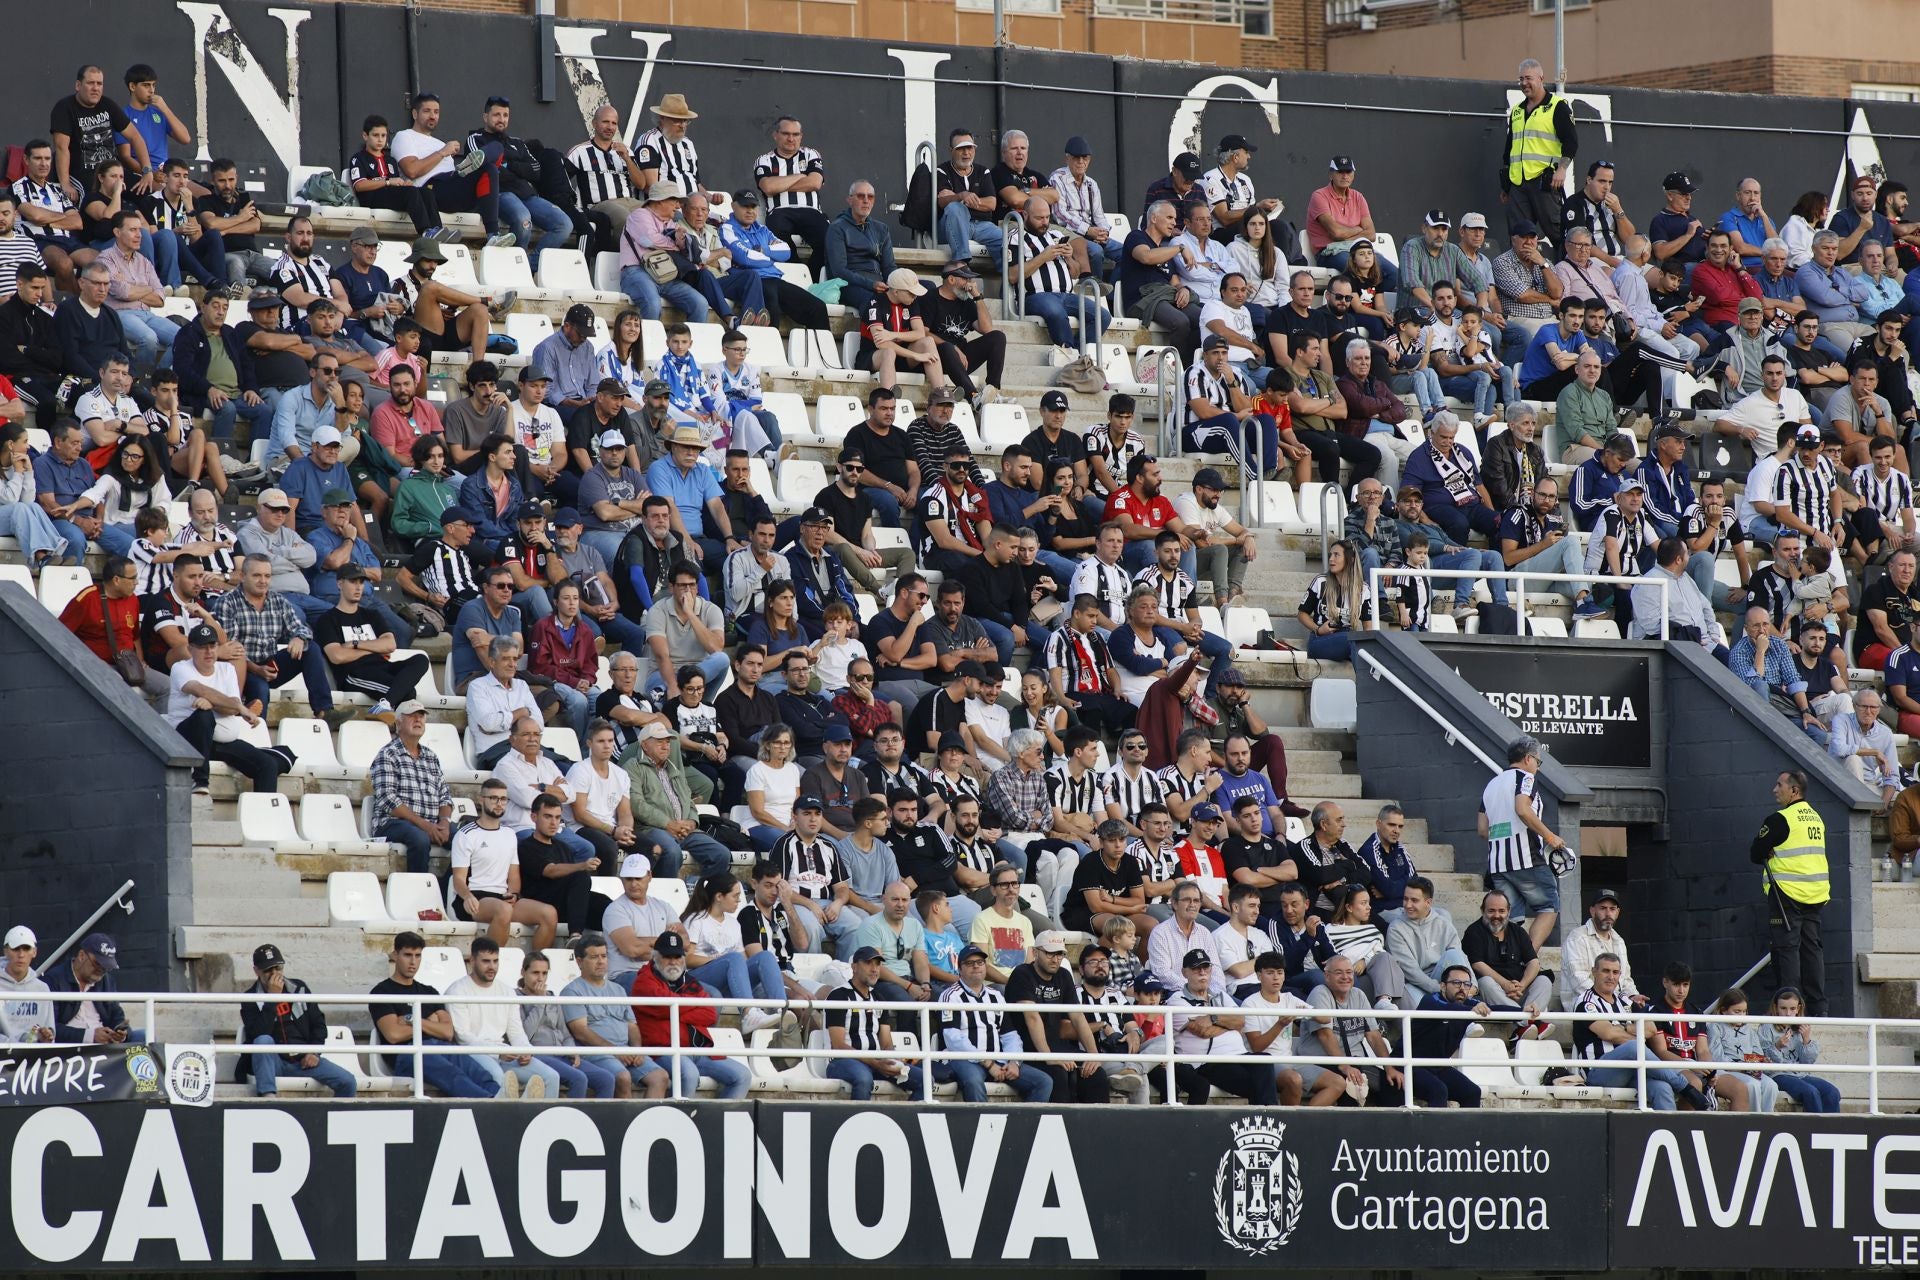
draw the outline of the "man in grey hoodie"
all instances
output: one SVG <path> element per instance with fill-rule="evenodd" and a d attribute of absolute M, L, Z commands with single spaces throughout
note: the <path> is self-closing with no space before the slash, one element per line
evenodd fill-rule
<path fill-rule="evenodd" d="M 1441 976 L 1450 965 L 1471 966 L 1461 946 L 1461 937 L 1448 912 L 1434 905 L 1435 886 L 1426 876 L 1414 876 L 1405 885 L 1404 915 L 1388 926 L 1386 948 L 1399 965 L 1407 986 L 1425 995 L 1439 992 Z"/>
<path fill-rule="evenodd" d="M 49 986 L 32 973 L 32 963 L 37 954 L 37 937 L 26 925 L 17 925 L 8 930 L 4 940 L 4 965 L 0 967 L 0 1043 L 51 1043 L 54 1038 L 52 1001 L 35 997 L 49 994 Z"/>

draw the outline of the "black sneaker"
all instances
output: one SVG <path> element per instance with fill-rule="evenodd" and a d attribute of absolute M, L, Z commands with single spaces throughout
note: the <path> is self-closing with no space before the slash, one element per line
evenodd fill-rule
<path fill-rule="evenodd" d="M 1709 1098 L 1696 1087 L 1689 1085 L 1678 1092 L 1678 1096 L 1687 1102 L 1694 1110 L 1704 1112 L 1713 1110 L 1713 1104 Z"/>

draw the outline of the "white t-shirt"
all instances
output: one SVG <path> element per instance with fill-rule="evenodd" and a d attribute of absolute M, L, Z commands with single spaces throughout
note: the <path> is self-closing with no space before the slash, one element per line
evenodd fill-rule
<path fill-rule="evenodd" d="M 108 395 L 103 388 L 97 387 L 78 398 L 74 407 L 74 415 L 83 425 L 89 421 L 104 420 L 117 420 L 126 424 L 142 424 L 144 420 L 137 402 L 129 395 L 114 397 Z"/>
<path fill-rule="evenodd" d="M 1743 529 L 1750 529 L 1751 523 L 1759 514 L 1753 505 L 1753 499 L 1757 494 L 1770 501 L 1773 490 L 1774 480 L 1780 467 L 1780 460 L 1769 454 L 1761 457 L 1748 474 L 1737 510 L 1737 515 Z"/>
<path fill-rule="evenodd" d="M 503 825 L 490 831 L 475 823 L 470 823 L 455 833 L 451 846 L 451 867 L 456 870 L 465 866 L 469 871 L 468 890 L 505 894 L 508 888 L 508 870 L 517 864 L 517 838 L 512 830 Z"/>
<path fill-rule="evenodd" d="M 213 674 L 205 675 L 198 672 L 189 658 L 174 663 L 169 672 L 169 688 L 165 717 L 168 723 L 176 727 L 195 711 L 194 700 L 197 695 L 186 692 L 185 685 L 190 681 L 206 685 L 237 701 L 240 697 L 240 687 L 232 665 L 225 662 L 215 662 Z"/>
<path fill-rule="evenodd" d="M 564 781 L 577 798 L 584 794 L 587 798 L 587 810 L 593 817 L 603 822 L 612 823 L 616 821 L 619 803 L 630 796 L 631 776 L 622 768 L 609 764 L 606 777 L 601 776 L 590 761 L 583 760 L 575 763 L 569 770 Z"/>
<path fill-rule="evenodd" d="M 822 695 L 829 696 L 848 687 L 847 671 L 851 661 L 870 657 L 863 643 L 856 639 L 849 638 L 837 644 L 833 643 L 823 644 L 817 656 L 815 670 L 820 682 Z"/>
<path fill-rule="evenodd" d="M 745 792 L 763 792 L 762 808 L 779 826 L 784 828 L 791 825 L 792 806 L 797 797 L 802 774 L 798 766 L 791 761 L 777 769 L 764 761 L 756 761 L 748 771 L 743 788 Z"/>
<path fill-rule="evenodd" d="M 743 950 L 743 936 L 737 917 L 722 916 L 717 919 L 710 913 L 702 913 L 686 923 L 688 935 L 693 944 L 705 956 L 716 957 Z"/>
<path fill-rule="evenodd" d="M 1185 525 L 1200 527 L 1210 533 L 1222 531 L 1237 518 L 1234 513 L 1223 501 L 1210 508 L 1204 508 L 1191 493 L 1184 493 L 1174 498 L 1175 510 Z"/>
<path fill-rule="evenodd" d="M 552 465 L 565 462 L 565 428 L 555 410 L 546 404 L 537 405 L 530 414 L 520 401 L 516 400 L 512 406 L 512 422 L 519 441 L 528 451 L 530 462 L 536 465 Z"/>
<path fill-rule="evenodd" d="M 1443 322 L 1437 318 L 1422 329 L 1422 337 L 1432 357 L 1444 353 L 1448 354 L 1450 363 L 1458 363 L 1459 337 L 1455 323 Z"/>
<path fill-rule="evenodd" d="M 1270 1001 L 1260 992 L 1254 992 L 1241 1002 L 1242 1009 L 1246 1010 L 1244 1033 L 1249 1037 L 1266 1032 L 1281 1016 L 1309 1009 L 1307 1002 L 1292 994 L 1283 991 L 1276 1000 Z M 1264 1052 L 1273 1053 L 1277 1044 L 1283 1049 L 1291 1047 L 1284 1038 L 1277 1038 Z M 1282 1011 L 1277 1014 L 1254 1013 L 1253 1010 L 1270 1010 Z"/>
<path fill-rule="evenodd" d="M 1250 313 L 1245 307 L 1234 308 L 1217 299 L 1204 303 L 1200 319 L 1200 326 L 1202 337 L 1211 333 L 1210 325 L 1212 321 L 1219 320 L 1224 322 L 1228 330 L 1250 342 L 1254 341 L 1254 329 Z M 1256 359 L 1256 353 L 1237 346 L 1228 348 L 1229 361 L 1235 363 L 1246 363 Z"/>
<path fill-rule="evenodd" d="M 389 151 L 399 169 L 398 161 L 405 159 L 420 159 L 436 153 L 445 145 L 444 141 L 409 128 L 394 134 L 390 140 Z M 423 185 L 431 179 L 454 172 L 454 159 L 444 157 L 430 169 L 411 180 L 416 185 Z"/>
<path fill-rule="evenodd" d="M 981 699 L 974 698 L 966 701 L 964 705 L 965 723 L 979 725 L 987 737 L 1003 747 L 1011 731 L 1009 710 L 997 703 L 990 704 Z"/>
<path fill-rule="evenodd" d="M 1255 958 L 1273 949 L 1272 942 L 1261 928 L 1253 927 L 1244 936 L 1229 924 L 1223 924 L 1213 931 L 1215 946 L 1223 969 Z M 1229 975 L 1229 981 L 1235 984 L 1255 980 L 1253 973 L 1237 976 Z"/>

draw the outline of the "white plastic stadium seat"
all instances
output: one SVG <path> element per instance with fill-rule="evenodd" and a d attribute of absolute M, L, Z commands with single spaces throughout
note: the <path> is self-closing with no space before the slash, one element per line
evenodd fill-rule
<path fill-rule="evenodd" d="M 828 444 L 837 446 L 843 443 L 849 431 L 865 419 L 865 412 L 858 397 L 842 395 L 822 395 L 816 400 L 816 422 L 818 435 Z"/>
<path fill-rule="evenodd" d="M 300 822 L 303 835 L 310 841 L 327 846 L 333 853 L 345 855 L 386 856 L 392 847 L 386 840 L 369 840 L 361 835 L 352 800 L 346 796 L 309 792 L 302 796 L 300 806 Z"/>
<path fill-rule="evenodd" d="M 765 459 L 757 455 L 749 458 L 749 482 L 754 492 L 761 496 L 776 517 L 781 517 L 797 514 L 802 508 L 787 502 L 780 497 Z"/>
<path fill-rule="evenodd" d="M 1592 639 L 1608 639 L 1617 640 L 1621 638 L 1617 622 L 1611 618 L 1587 619 L 1576 619 L 1573 626 L 1573 634 L 1575 638 Z"/>
<path fill-rule="evenodd" d="M 994 402 L 982 408 L 979 415 L 981 439 L 985 448 L 997 453 L 1023 440 L 1033 429 L 1023 405 L 1007 402 Z"/>
<path fill-rule="evenodd" d="M 238 797 L 238 814 L 243 842 L 252 845 L 264 845 L 282 853 L 304 852 L 325 852 L 325 846 L 303 839 L 296 828 L 291 798 L 277 793 L 242 792 Z"/>
<path fill-rule="evenodd" d="M 1289 533 L 1303 534 L 1310 532 L 1301 520 L 1297 507 L 1294 489 L 1291 483 L 1286 481 L 1254 480 L 1258 503 L 1257 516 L 1261 527 L 1277 528 Z"/>
<path fill-rule="evenodd" d="M 74 597 L 80 594 L 93 584 L 92 576 L 86 568 L 77 566 L 50 566 L 42 569 L 39 580 L 38 597 L 41 605 L 57 618 Z"/>
<path fill-rule="evenodd" d="M 785 369 L 788 363 L 786 349 L 778 329 L 770 326 L 744 326 L 741 330 L 748 340 L 747 362 L 757 366 L 764 372 Z"/>
<path fill-rule="evenodd" d="M 350 721 L 340 726 L 338 743 L 338 754 L 341 765 L 353 775 L 363 775 L 369 771 L 375 755 L 391 740 L 392 731 L 379 721 Z"/>
<path fill-rule="evenodd" d="M 573 761 L 584 759 L 585 755 L 575 731 L 570 727 L 546 726 L 542 731 L 542 748 Z"/>
<path fill-rule="evenodd" d="M 461 950 L 451 946 L 431 946 L 424 949 L 421 964 L 416 976 L 416 980 L 442 992 L 453 982 L 465 975 L 465 966 Z"/>
<path fill-rule="evenodd" d="M 776 487 L 784 507 L 797 512 L 811 505 L 814 496 L 827 486 L 828 478 L 824 465 L 819 461 L 810 459 L 789 458 L 781 461 Z M 845 531 L 856 536 L 858 531 Z"/>
<path fill-rule="evenodd" d="M 564 948 L 549 948 L 542 952 L 551 966 L 548 981 L 548 989 L 550 993 L 557 993 L 579 976 L 578 963 L 571 950 Z"/>
<path fill-rule="evenodd" d="M 329 874 L 327 884 L 328 909 L 331 920 L 337 924 L 385 923 L 390 920 L 378 878 L 373 872 L 337 871 Z"/>
<path fill-rule="evenodd" d="M 440 891 L 438 880 L 430 873 L 391 872 L 387 877 L 386 887 L 388 915 L 397 927 L 431 935 L 468 934 L 477 930 L 473 924 L 443 919 L 437 921 L 421 919 L 420 912 L 431 911 L 446 916 L 445 903 Z M 423 966 L 422 980 L 433 981 L 426 978 Z M 444 983 L 436 982 L 432 984 L 444 988 Z"/>
<path fill-rule="evenodd" d="M 803 396 L 790 392 L 767 392 L 762 394 L 762 408 L 774 415 L 784 441 L 797 443 L 810 442 L 817 438 Z"/>
<path fill-rule="evenodd" d="M 449 782 L 462 782 L 477 783 L 484 780 L 484 774 L 473 768 L 467 759 L 460 731 L 451 724 L 443 722 L 431 722 L 426 725 L 422 744 L 434 752 L 442 767 L 443 774 Z"/>
<path fill-rule="evenodd" d="M 1322 532 L 1322 509 L 1324 501 L 1326 508 L 1326 532 L 1337 538 L 1342 533 L 1346 511 L 1346 503 L 1338 488 L 1325 482 L 1314 481 L 1301 485 L 1298 496 L 1298 504 L 1301 532 L 1317 535 Z M 1330 493 L 1332 497 L 1323 499 L 1323 493 Z"/>
<path fill-rule="evenodd" d="M 24 564 L 8 563 L 0 565 L 0 583 L 11 582 L 18 586 L 31 596 L 34 592 L 35 586 L 31 572 Z"/>
<path fill-rule="evenodd" d="M 1313 681 L 1310 696 L 1310 721 L 1315 728 L 1354 732 L 1357 716 L 1357 696 L 1356 681 L 1348 678 L 1320 677 Z"/>
<path fill-rule="evenodd" d="M 1530 634 L 1543 637 L 1566 638 L 1568 634 L 1566 621 L 1555 617 L 1529 615 L 1527 621 Z"/>
<path fill-rule="evenodd" d="M 337 759 L 331 730 L 324 720 L 288 716 L 279 722 L 276 731 L 278 745 L 286 746 L 294 752 L 297 763 L 287 772 L 303 777 L 336 779 L 347 777 L 346 772 Z"/>
<path fill-rule="evenodd" d="M 543 248 L 537 279 L 540 287 L 551 296 L 558 295 L 573 301 L 612 303 L 625 303 L 625 296 L 617 291 L 617 254 L 611 255 L 615 265 L 616 288 L 610 293 L 596 287 L 584 253 L 576 249 Z"/>

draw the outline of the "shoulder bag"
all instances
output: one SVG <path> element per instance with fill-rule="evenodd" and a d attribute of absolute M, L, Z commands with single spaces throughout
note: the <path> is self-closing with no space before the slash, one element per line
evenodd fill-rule
<path fill-rule="evenodd" d="M 642 250 L 627 231 L 623 230 L 622 235 L 632 253 L 656 284 L 663 285 L 674 283 L 687 276 L 692 275 L 696 268 L 688 254 L 678 250 L 662 249 Z"/>
<path fill-rule="evenodd" d="M 138 648 L 122 649 L 117 643 L 116 632 L 104 588 L 97 586 L 96 590 L 112 664 L 129 687 L 143 688 L 145 683 L 146 664 Z"/>

